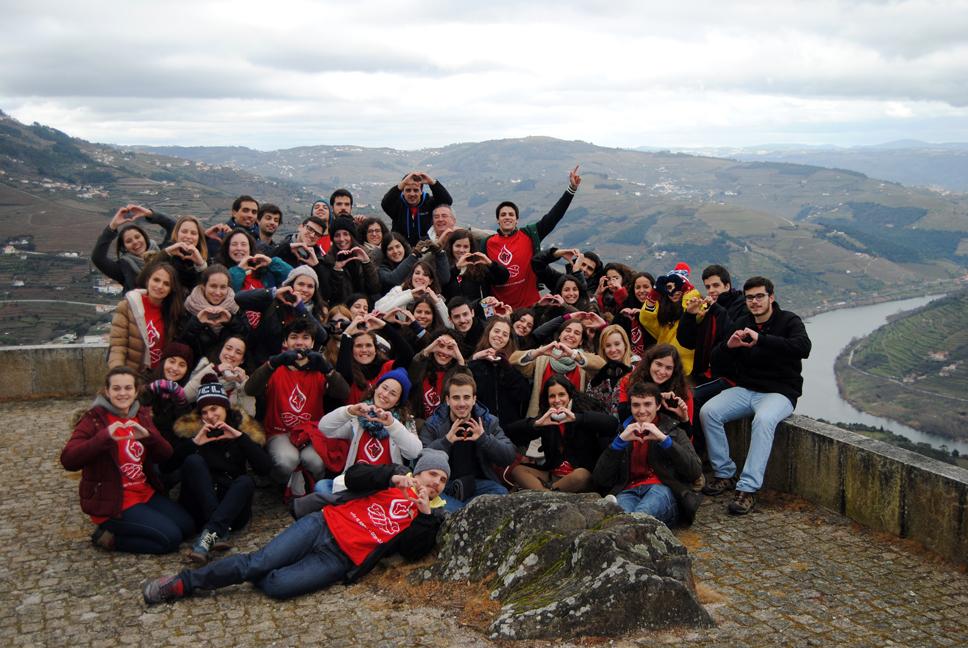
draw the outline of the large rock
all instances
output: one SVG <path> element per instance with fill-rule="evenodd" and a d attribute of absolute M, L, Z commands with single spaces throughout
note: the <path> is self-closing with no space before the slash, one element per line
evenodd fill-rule
<path fill-rule="evenodd" d="M 533 492 L 523 492 L 503 497 L 482 495 L 450 518 L 441 532 L 442 546 L 435 564 L 414 574 L 417 580 L 485 581 L 503 608 L 491 627 L 493 638 L 520 639 L 546 639 L 587 635 L 612 636 L 643 628 L 663 629 L 675 626 L 709 626 L 713 620 L 696 600 L 688 552 L 663 524 L 650 516 L 625 514 L 619 507 L 596 496 Z"/>

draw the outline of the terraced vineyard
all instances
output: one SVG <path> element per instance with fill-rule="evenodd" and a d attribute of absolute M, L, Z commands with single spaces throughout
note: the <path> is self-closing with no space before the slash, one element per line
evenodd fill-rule
<path fill-rule="evenodd" d="M 837 375 L 842 396 L 856 406 L 870 413 L 904 421 L 913 427 L 951 438 L 968 438 L 968 291 L 961 291 L 892 321 L 858 343 L 850 345 L 837 360 Z"/>

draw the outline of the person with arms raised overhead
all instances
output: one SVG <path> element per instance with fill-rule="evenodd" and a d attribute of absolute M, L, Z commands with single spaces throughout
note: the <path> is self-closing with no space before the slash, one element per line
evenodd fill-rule
<path fill-rule="evenodd" d="M 450 195 L 440 182 L 422 172 L 414 171 L 406 175 L 398 184 L 391 187 L 384 196 L 381 205 L 385 213 L 391 218 L 392 224 L 391 231 L 403 234 L 412 247 L 421 239 L 427 238 L 427 232 L 432 224 L 432 212 L 438 205 L 445 204 L 450 205 L 453 201 Z M 430 189 L 426 194 L 423 189 L 424 184 Z"/>
<path fill-rule="evenodd" d="M 531 264 L 532 257 L 540 250 L 541 241 L 550 234 L 564 215 L 581 183 L 577 165 L 569 174 L 569 186 L 555 205 L 539 221 L 527 225 L 522 229 L 518 229 L 519 213 L 517 205 L 510 201 L 504 201 L 497 206 L 496 213 L 498 232 L 486 240 L 485 249 L 487 256 L 507 268 L 510 278 L 506 283 L 493 286 L 492 293 L 498 300 L 515 308 L 533 306 L 539 299 L 536 275 Z"/>

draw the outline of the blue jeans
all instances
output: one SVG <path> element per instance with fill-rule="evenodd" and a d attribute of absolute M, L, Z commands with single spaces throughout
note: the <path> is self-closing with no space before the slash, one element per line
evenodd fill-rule
<path fill-rule="evenodd" d="M 253 583 L 267 595 L 275 599 L 286 599 L 319 590 L 342 579 L 353 566 L 352 562 L 338 546 L 320 511 L 299 519 L 280 533 L 261 549 L 253 553 L 233 555 L 196 570 L 188 570 L 180 574 L 188 592 L 198 589 L 215 589 L 248 581 Z"/>
<path fill-rule="evenodd" d="M 155 494 L 148 502 L 130 507 L 122 512 L 120 517 L 107 520 L 99 526 L 115 536 L 115 549 L 123 552 L 139 554 L 164 554 L 176 551 L 182 541 L 194 533 L 194 523 L 190 515 L 180 506 L 163 495 Z"/>
<path fill-rule="evenodd" d="M 496 481 L 484 479 L 475 479 L 475 495 L 465 502 L 448 495 L 440 496 L 446 501 L 444 511 L 450 513 L 456 512 L 465 506 L 467 502 L 478 496 L 487 494 L 502 495 L 508 495 L 508 490 Z"/>
<path fill-rule="evenodd" d="M 180 503 L 194 516 L 197 528 L 210 530 L 225 538 L 230 529 L 240 529 L 251 519 L 251 507 L 255 490 L 255 481 L 248 475 L 241 475 L 232 480 L 227 487 L 221 487 L 214 482 L 207 464 L 201 455 L 194 454 L 186 457 L 181 467 L 182 479 Z"/>
<path fill-rule="evenodd" d="M 314 487 L 314 491 L 319 494 L 330 495 L 333 493 L 334 479 L 321 479 L 316 482 Z"/>
<path fill-rule="evenodd" d="M 678 507 L 672 489 L 662 484 L 645 484 L 620 492 L 616 497 L 618 505 L 625 511 L 629 513 L 645 513 L 654 517 L 669 526 L 673 526 L 678 519 Z"/>
<path fill-rule="evenodd" d="M 738 491 L 755 492 L 760 489 L 770 454 L 776 425 L 793 413 L 794 407 L 790 400 L 781 394 L 756 392 L 740 387 L 732 387 L 722 392 L 707 402 L 700 412 L 709 458 L 716 477 L 721 478 L 734 477 L 736 470 L 736 465 L 729 456 L 729 447 L 724 428 L 725 423 L 753 415 L 750 446 L 742 473 L 736 487 Z"/>

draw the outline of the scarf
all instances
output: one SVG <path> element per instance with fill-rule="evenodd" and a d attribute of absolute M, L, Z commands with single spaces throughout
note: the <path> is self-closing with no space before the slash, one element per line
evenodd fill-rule
<path fill-rule="evenodd" d="M 140 408 L 140 403 L 137 398 L 134 400 L 127 413 L 127 414 L 121 412 L 114 406 L 110 402 L 105 396 L 98 394 L 93 402 L 92 407 L 102 407 L 110 413 L 119 418 L 135 419 Z"/>
<path fill-rule="evenodd" d="M 570 356 L 560 356 L 558 357 L 552 356 L 549 363 L 551 367 L 556 373 L 563 374 L 567 374 L 574 370 L 577 364 L 574 358 Z"/>
<path fill-rule="evenodd" d="M 381 441 L 385 439 L 389 436 L 389 432 L 383 424 L 378 421 L 374 421 L 358 415 L 357 419 L 361 428 L 372 436 Z M 397 410 L 393 409 L 391 413 L 394 419 L 400 421 Z M 372 401 L 362 401 L 367 405 L 373 405 Z"/>
<path fill-rule="evenodd" d="M 229 288 L 225 299 L 219 304 L 212 304 L 204 297 L 204 286 L 200 285 L 196 285 L 191 292 L 185 302 L 185 309 L 192 315 L 197 317 L 200 312 L 206 308 L 215 307 L 219 307 L 225 309 L 233 316 L 239 312 L 239 307 L 235 301 L 233 288 Z M 222 323 L 209 325 L 216 335 L 220 333 L 224 325 Z"/>

